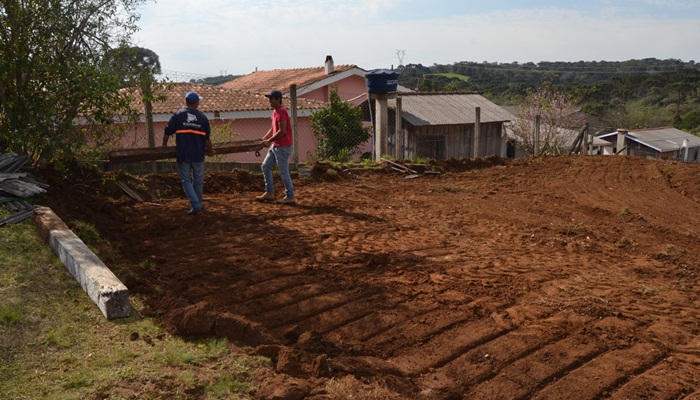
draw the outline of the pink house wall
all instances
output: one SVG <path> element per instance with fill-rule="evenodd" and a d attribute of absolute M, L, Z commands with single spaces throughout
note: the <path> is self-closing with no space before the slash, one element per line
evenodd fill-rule
<path fill-rule="evenodd" d="M 270 128 L 271 122 L 269 118 L 265 118 L 226 120 L 211 118 L 210 122 L 214 143 L 231 140 L 223 138 L 217 141 L 216 132 L 218 126 L 227 125 L 231 127 L 231 131 L 237 134 L 233 137 L 233 141 L 252 140 L 261 139 Z M 315 140 L 311 131 L 309 117 L 298 117 L 297 122 L 297 137 L 299 162 L 305 162 L 308 158 L 308 153 L 315 154 Z M 138 123 L 128 125 L 124 135 L 114 148 L 148 148 L 147 132 L 145 123 Z M 262 162 L 267 149 L 263 149 L 260 156 L 256 156 L 254 152 L 242 153 L 235 153 L 223 155 L 221 161 L 226 162 L 255 163 Z M 166 122 L 154 122 L 155 146 L 161 146 Z M 167 142 L 169 146 L 175 146 L 174 137 Z"/>
<path fill-rule="evenodd" d="M 345 100 L 351 100 L 353 104 L 358 105 L 367 98 L 363 96 L 359 98 L 357 98 L 366 92 L 366 85 L 364 77 L 352 75 L 346 78 L 332 84 L 317 89 L 299 96 L 306 99 L 324 102 L 329 102 L 331 87 L 337 86 L 340 97 Z"/>
<path fill-rule="evenodd" d="M 367 91 L 364 77 L 356 75 L 349 75 L 348 77 L 299 96 L 301 98 L 327 103 L 330 99 L 331 87 L 337 86 L 340 97 L 358 105 L 367 98 L 361 95 Z M 242 118 L 231 120 L 210 117 L 210 123 L 214 136 L 212 141 L 231 141 L 226 139 L 217 140 L 215 132 L 218 126 L 229 125 L 235 134 L 233 141 L 261 139 L 270 127 L 270 118 Z M 299 162 L 305 162 L 314 155 L 316 142 L 311 130 L 309 117 L 297 117 L 297 153 Z M 143 148 L 148 147 L 146 128 L 146 123 L 138 123 L 127 126 L 126 133 L 114 148 Z M 262 162 L 267 149 L 263 149 L 260 156 L 256 156 L 254 152 L 248 153 L 238 153 L 223 155 L 221 161 L 228 162 L 255 163 Z M 155 146 L 161 146 L 164 128 L 170 115 L 161 115 L 154 116 L 160 122 L 154 122 Z M 371 151 L 372 145 L 371 139 L 360 148 L 361 152 Z M 175 146 L 174 139 L 170 139 L 169 146 Z"/>

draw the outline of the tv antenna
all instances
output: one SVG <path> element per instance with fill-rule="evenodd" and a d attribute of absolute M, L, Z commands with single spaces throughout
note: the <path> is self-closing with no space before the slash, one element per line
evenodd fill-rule
<path fill-rule="evenodd" d="M 406 52 L 405 50 L 397 50 L 396 53 L 396 55 L 399 61 L 399 66 L 402 66 L 403 64 L 403 59 L 405 58 Z"/>

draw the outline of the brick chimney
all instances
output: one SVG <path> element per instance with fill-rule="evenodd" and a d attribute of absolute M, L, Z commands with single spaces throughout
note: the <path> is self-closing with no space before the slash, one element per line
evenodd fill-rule
<path fill-rule="evenodd" d="M 328 75 L 334 72 L 334 64 L 333 59 L 331 55 L 327 55 L 325 61 L 325 74 Z"/>

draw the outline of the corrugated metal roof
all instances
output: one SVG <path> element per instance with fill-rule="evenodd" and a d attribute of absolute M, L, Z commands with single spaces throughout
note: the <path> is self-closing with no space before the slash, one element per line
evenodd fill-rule
<path fill-rule="evenodd" d="M 476 106 L 481 108 L 480 120 L 482 123 L 491 122 L 505 122 L 513 120 L 513 115 L 504 109 L 480 95 L 475 93 L 401 93 L 401 99 L 402 116 L 409 123 L 415 126 L 473 124 L 476 120 Z M 396 99 L 391 99 L 388 104 L 390 108 L 395 109 Z"/>
<path fill-rule="evenodd" d="M 633 130 L 627 131 L 626 137 L 631 140 L 635 141 L 661 152 L 678 151 L 686 138 L 688 141 L 688 148 L 700 147 L 700 137 L 688 133 L 672 127 L 662 127 L 640 130 Z M 618 131 L 609 134 L 598 136 L 602 138 L 617 135 Z"/>

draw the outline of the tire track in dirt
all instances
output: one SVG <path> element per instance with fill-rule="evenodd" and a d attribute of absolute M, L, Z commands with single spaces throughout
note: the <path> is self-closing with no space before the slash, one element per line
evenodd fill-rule
<path fill-rule="evenodd" d="M 183 199 L 163 200 L 163 205 L 137 204 L 125 209 L 127 234 L 113 228 L 108 218 L 98 228 L 128 251 L 122 256 L 129 287 L 145 298 L 145 314 L 159 317 L 165 326 L 183 329 L 211 321 L 202 334 L 233 332 L 232 340 L 240 340 L 243 330 L 277 363 L 277 371 L 316 382 L 349 374 L 386 385 L 403 397 L 422 400 L 561 398 L 692 398 L 700 385 L 699 300 L 700 240 L 691 227 L 700 225 L 696 201 L 672 187 L 670 181 L 696 182 L 689 177 L 676 178 L 674 168 L 627 157 L 563 157 L 517 162 L 495 168 L 406 179 L 397 174 L 369 174 L 337 183 L 299 182 L 297 206 L 255 203 L 252 192 L 205 194 L 205 212 L 191 219 L 172 211 L 186 208 Z M 216 329 L 217 320 L 232 324 L 237 330 Z"/>

